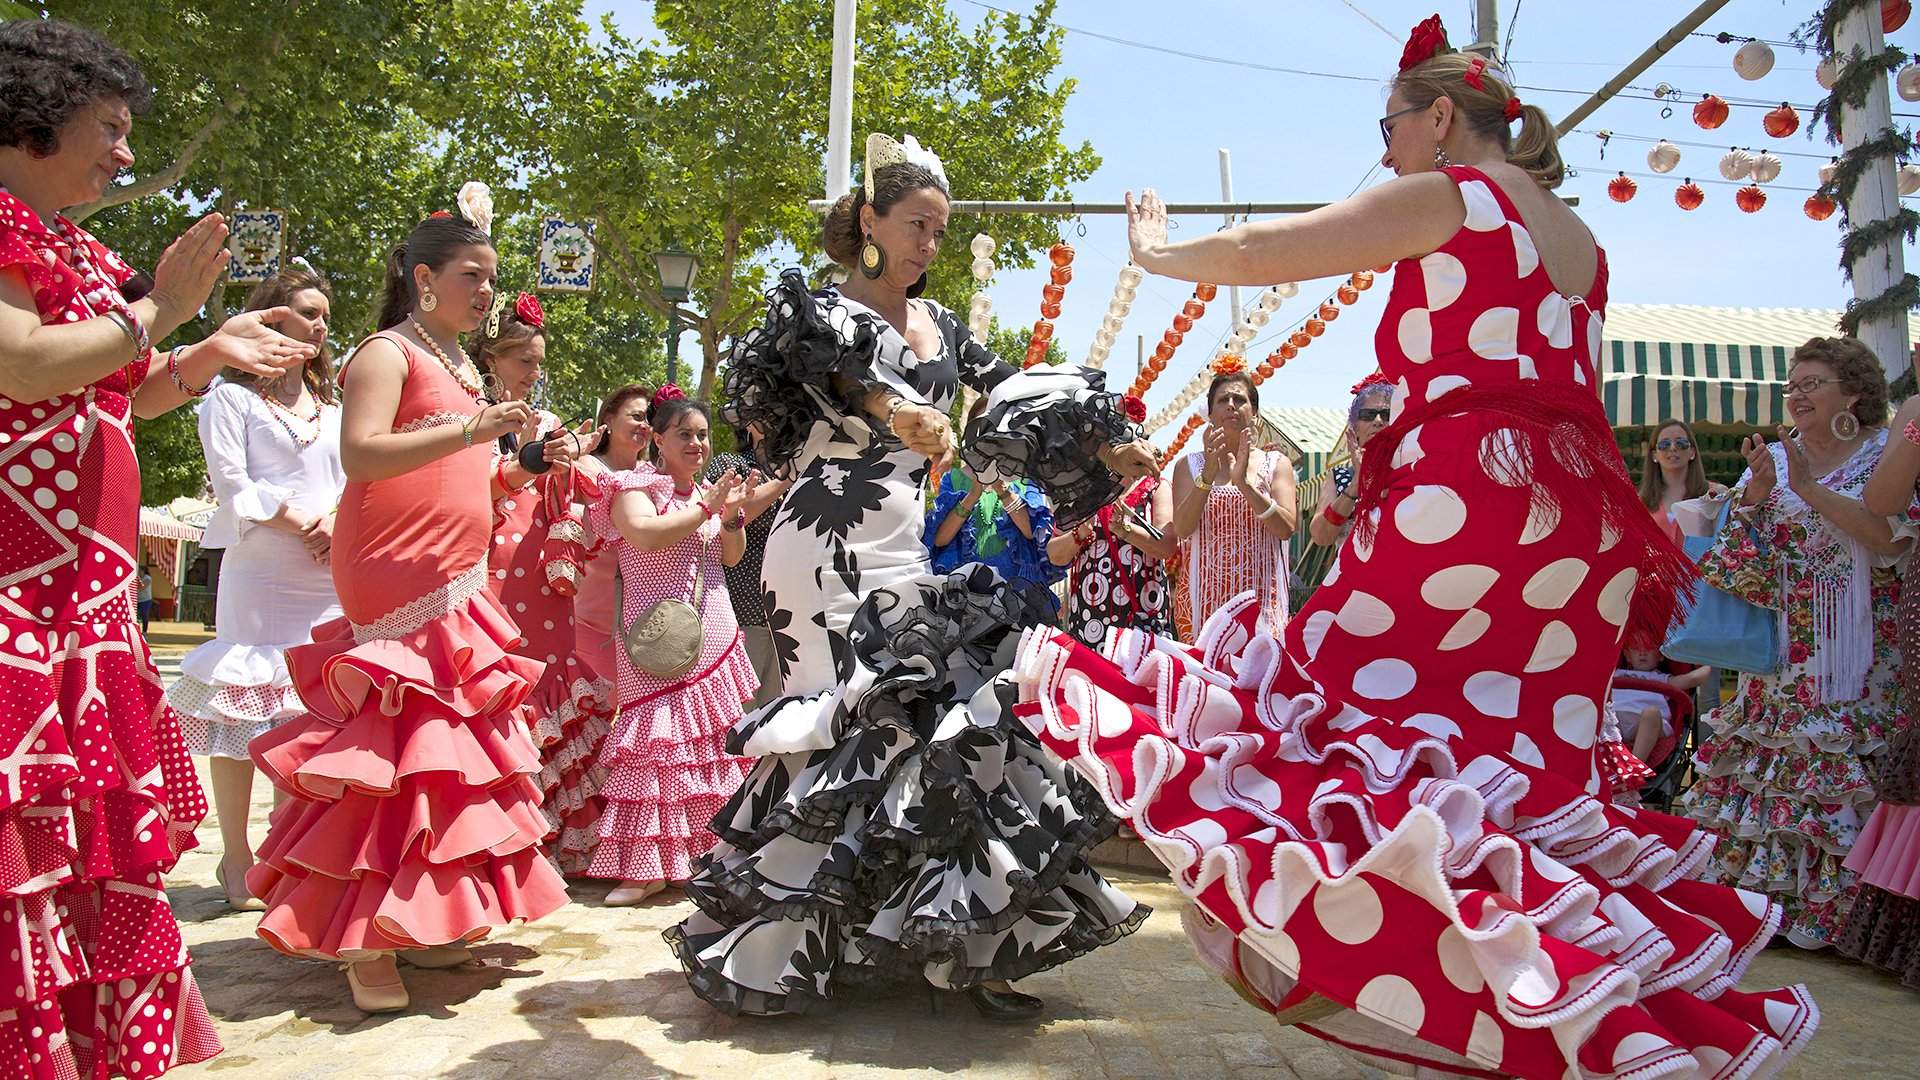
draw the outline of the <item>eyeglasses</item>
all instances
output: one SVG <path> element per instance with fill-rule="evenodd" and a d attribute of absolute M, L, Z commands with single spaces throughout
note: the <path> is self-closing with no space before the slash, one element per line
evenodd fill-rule
<path fill-rule="evenodd" d="M 1832 383 L 1840 383 L 1840 379 L 1836 378 L 1813 376 L 1809 376 L 1799 380 L 1786 383 L 1786 392 L 1804 397 L 1813 394 L 1820 386 Z"/>
<path fill-rule="evenodd" d="M 1676 449 L 1681 450 L 1689 450 L 1693 448 L 1693 441 L 1684 437 L 1664 438 L 1657 441 L 1655 445 L 1658 450 L 1663 451 Z"/>
<path fill-rule="evenodd" d="M 1365 408 L 1357 411 L 1356 416 L 1359 421 L 1363 422 L 1378 421 L 1384 422 L 1390 419 L 1390 408 Z"/>
<path fill-rule="evenodd" d="M 1405 115 L 1423 110 L 1430 106 L 1411 106 L 1404 109 L 1396 111 L 1380 118 L 1378 122 L 1384 145 L 1390 146 L 1392 129 L 1389 122 Z"/>

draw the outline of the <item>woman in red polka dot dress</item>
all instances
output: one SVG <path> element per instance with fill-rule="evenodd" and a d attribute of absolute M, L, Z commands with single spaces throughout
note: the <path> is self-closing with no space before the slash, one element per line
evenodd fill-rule
<path fill-rule="evenodd" d="M 218 214 L 204 219 L 166 250 L 149 280 L 59 211 L 97 200 L 114 175 L 134 161 L 127 142 L 133 114 L 149 107 L 153 92 L 131 59 L 96 35 L 63 22 L 21 18 L 0 29 L 0 335 L 0 783 L 0 1076 L 42 1079 L 150 1077 L 220 1051 L 162 881 L 208 809 L 134 613 L 139 476 L 132 440 L 133 416 L 154 417 L 203 393 L 224 365 L 276 379 L 315 351 L 267 329 L 289 313 L 284 307 L 238 315 L 205 342 L 164 352 L 151 348 L 196 315 L 224 266 L 226 228 Z"/>
<path fill-rule="evenodd" d="M 1396 280 L 1375 344 L 1394 389 L 1392 423 L 1368 444 L 1352 533 L 1327 581 L 1280 639 L 1255 632 L 1251 595 L 1213 616 L 1192 650 L 1124 632 L 1099 656 L 1059 635 L 1029 634 L 1020 660 L 1031 723 L 1123 812 L 1197 906 L 1187 925 L 1203 960 L 1280 1019 L 1391 1070 L 1474 1076 L 1742 1078 L 1776 1073 L 1810 1038 L 1818 1013 L 1802 987 L 1751 993 L 1735 986 L 1781 917 L 1766 898 L 1696 880 L 1713 839 L 1682 819 L 1610 806 L 1594 749 L 1623 630 L 1665 624 L 1690 567 L 1639 505 L 1597 401 L 1594 366 L 1607 290 L 1605 258 L 1580 220 L 1549 192 L 1563 176 L 1551 123 L 1482 62 L 1448 50 L 1437 16 L 1415 30 L 1381 125 L 1397 180 L 1320 211 L 1167 245 L 1164 205 L 1150 192 L 1133 214 L 1134 257 L 1144 269 L 1185 279 L 1251 284 L 1328 276 L 1392 261 Z"/>
<path fill-rule="evenodd" d="M 597 438 L 560 436 L 543 444 L 552 467 L 495 499 L 488 587 L 519 625 L 523 640 L 515 652 L 547 665 L 525 706 L 524 720 L 541 753 L 542 768 L 537 779 L 549 828 L 544 847 L 562 874 L 583 874 L 595 840 L 604 771 L 598 763 L 600 745 L 610 731 L 612 682 L 595 674 L 581 659 L 576 633 L 575 601 L 588 553 L 580 503 L 598 497 L 598 483 L 571 462 L 594 447 Z M 486 328 L 468 341 L 468 354 L 501 400 L 527 400 L 542 373 L 546 345 L 544 314 L 536 297 L 521 292 L 511 304 L 499 303 Z M 562 425 L 558 416 L 539 410 L 540 430 L 551 433 Z M 502 456 L 518 454 L 518 441 L 508 437 L 498 446 Z"/>

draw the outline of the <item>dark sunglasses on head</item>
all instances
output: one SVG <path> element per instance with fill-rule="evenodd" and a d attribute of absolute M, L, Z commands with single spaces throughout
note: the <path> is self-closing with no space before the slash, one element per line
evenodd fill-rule
<path fill-rule="evenodd" d="M 1379 421 L 1384 422 L 1390 419 L 1390 408 L 1365 408 L 1357 411 L 1356 415 L 1358 420 L 1362 422 Z"/>
<path fill-rule="evenodd" d="M 1683 437 L 1676 438 L 1664 438 L 1657 441 L 1656 448 L 1662 451 L 1673 449 L 1688 450 L 1692 449 L 1694 444 L 1690 439 Z"/>

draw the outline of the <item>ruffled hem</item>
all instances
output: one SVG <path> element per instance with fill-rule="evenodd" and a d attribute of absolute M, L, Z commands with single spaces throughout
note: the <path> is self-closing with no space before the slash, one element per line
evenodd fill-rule
<path fill-rule="evenodd" d="M 1911 899 L 1920 899 L 1920 806 L 1883 804 L 1877 807 L 1845 861 L 1845 867 L 1856 874 L 1860 883 Z"/>
<path fill-rule="evenodd" d="M 1763 692 L 1745 692 L 1701 718 L 1709 732 L 1702 745 L 1741 745 L 1802 756 L 1830 755 L 1853 758 L 1879 755 L 1895 732 L 1896 710 L 1862 708 L 1863 701 L 1824 706 L 1780 701 L 1775 694 Z M 1747 675 L 1743 678 L 1758 680 L 1776 678 Z"/>
<path fill-rule="evenodd" d="M 307 643 L 305 638 L 280 645 L 244 645 L 216 637 L 195 647 L 182 658 L 179 669 L 182 676 L 204 684 L 219 686 L 291 686 L 291 681 L 285 661 L 285 650 Z"/>
<path fill-rule="evenodd" d="M 1127 483 L 1102 464 L 1095 453 L 1100 447 L 1141 437 L 1139 430 L 1126 418 L 1121 396 L 1104 392 L 1104 371 L 1084 366 L 1035 368 L 1011 375 L 993 389 L 985 412 L 968 426 L 961 451 L 967 465 L 982 482 L 990 484 L 1015 477 L 1035 482 L 1044 492 L 1057 530 L 1066 531 L 1092 518 L 1123 495 Z M 1056 571 L 1043 556 L 1036 565 L 1047 575 Z"/>
<path fill-rule="evenodd" d="M 74 1080 L 81 1077 L 154 1077 L 178 1066 L 205 1062 L 224 1050 L 191 970 L 183 965 L 161 971 L 72 983 L 56 994 L 0 1011 L 0 1074 L 25 1080 Z"/>
<path fill-rule="evenodd" d="M 1461 1066 L 1523 1076 L 1742 1076 L 1775 1072 L 1809 1037 L 1818 1015 L 1800 987 L 1751 995 L 1732 989 L 1782 917 L 1763 897 L 1683 879 L 1708 852 L 1709 839 L 1684 820 L 1603 806 L 1549 774 L 1494 757 L 1465 755 L 1468 746 L 1320 698 L 1274 638 L 1257 633 L 1255 600 L 1246 594 L 1214 616 L 1193 648 L 1158 643 L 1128 630 L 1112 636 L 1104 658 L 1053 632 L 1030 631 L 1016 665 L 1030 722 L 1046 744 L 1094 782 L 1111 809 L 1127 818 L 1199 908 L 1280 975 L 1274 994 L 1249 993 L 1257 1005 L 1281 1014 L 1317 995 L 1365 1030 L 1349 1043 L 1436 1069 Z"/>
<path fill-rule="evenodd" d="M 337 958 L 346 950 L 381 951 L 476 941 L 496 928 L 541 917 L 566 903 L 565 884 L 538 849 L 551 827 L 540 809 L 539 756 L 517 711 L 545 666 L 508 653 L 518 634 L 485 592 L 401 639 L 355 643 L 344 620 L 316 630 L 316 643 L 288 654 L 297 685 L 313 713 L 273 730 L 252 746 L 254 761 L 290 799 L 276 812 L 247 887 L 269 904 L 258 931 L 274 948 L 291 955 Z M 329 716 L 346 703 L 353 711 Z"/>
<path fill-rule="evenodd" d="M 250 741 L 304 712 L 304 705 L 290 681 L 276 685 L 214 685 L 183 674 L 168 690 L 168 699 L 178 715 L 186 747 L 191 755 L 248 759 Z"/>
<path fill-rule="evenodd" d="M 602 748 L 611 731 L 611 684 L 599 679 L 575 678 L 571 683 L 551 669 L 528 703 L 526 724 L 539 748 L 542 766 L 535 780 L 541 792 L 541 810 L 548 824 L 543 846 L 556 867 L 564 874 L 584 873 L 595 842 L 592 838 L 605 801 L 601 794 L 608 773 L 601 761 Z"/>
<path fill-rule="evenodd" d="M 976 567 L 922 589 L 924 603 L 883 624 L 872 600 L 853 620 L 859 674 L 825 698 L 784 698 L 741 723 L 731 741 L 735 747 L 769 741 L 834 739 L 823 749 L 767 753 L 713 821 L 723 839 L 686 888 L 701 912 L 667 933 L 697 995 L 729 1013 L 809 1012 L 844 982 L 906 972 L 948 989 L 1023 976 L 1064 962 L 1137 929 L 1148 911 L 1117 892 L 1087 865 L 1084 852 L 1112 831 L 1109 818 L 1082 816 L 1067 776 L 1007 714 L 1012 686 L 987 684 L 1012 656 L 1008 614 L 1023 608 L 991 570 Z"/>
<path fill-rule="evenodd" d="M 1881 889 L 1868 887 L 1861 890 L 1852 908 L 1841 936 L 1834 943 L 1838 953 L 1893 975 L 1909 988 L 1920 991 L 1920 900 L 1897 895 Z"/>

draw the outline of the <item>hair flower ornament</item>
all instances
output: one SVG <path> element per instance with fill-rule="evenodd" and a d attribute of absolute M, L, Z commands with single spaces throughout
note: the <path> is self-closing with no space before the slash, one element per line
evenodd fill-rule
<path fill-rule="evenodd" d="M 1351 393 L 1357 396 L 1375 386 L 1381 386 L 1391 388 L 1393 384 L 1382 372 L 1376 370 L 1355 384 L 1351 389 Z"/>
<path fill-rule="evenodd" d="M 1504 118 L 1510 123 L 1520 118 L 1523 106 L 1517 96 L 1510 96 L 1506 102 L 1503 111 Z"/>
<path fill-rule="evenodd" d="M 1131 394 L 1123 395 L 1122 402 L 1124 413 L 1128 420 L 1133 423 L 1143 423 L 1148 415 L 1145 403 L 1139 396 Z"/>
<path fill-rule="evenodd" d="M 528 293 L 520 292 L 514 304 L 514 311 L 517 318 L 523 323 L 535 328 L 544 328 L 545 320 L 543 307 L 537 297 Z"/>
<path fill-rule="evenodd" d="M 468 181 L 462 185 L 456 197 L 456 204 L 463 218 L 483 233 L 490 235 L 494 209 L 490 188 L 484 182 Z"/>
<path fill-rule="evenodd" d="M 1242 357 L 1229 353 L 1222 353 L 1212 361 L 1210 368 L 1215 375 L 1231 375 L 1244 373 L 1246 369 L 1246 363 Z"/>
<path fill-rule="evenodd" d="M 675 383 L 663 383 L 654 393 L 651 399 L 651 403 L 656 406 L 662 403 L 686 398 L 684 393 Z"/>
<path fill-rule="evenodd" d="M 1454 51 L 1448 43 L 1446 31 L 1438 14 L 1434 14 L 1415 26 L 1410 34 L 1399 64 L 1399 71 L 1403 73 L 1414 67 L 1443 53 Z"/>

